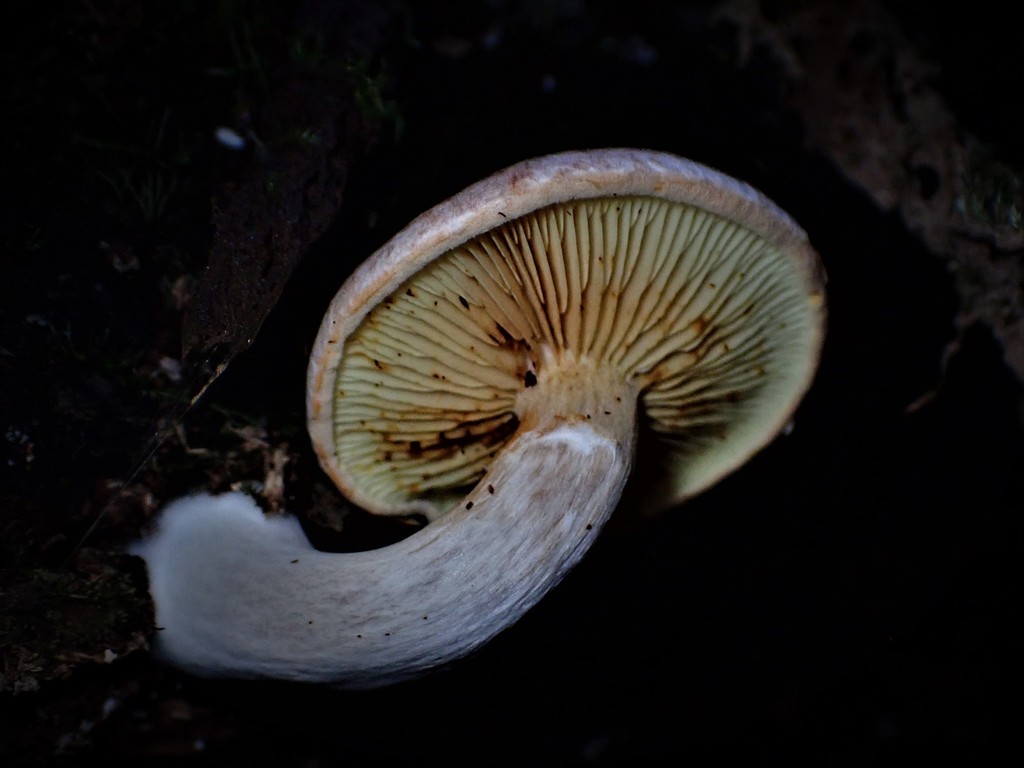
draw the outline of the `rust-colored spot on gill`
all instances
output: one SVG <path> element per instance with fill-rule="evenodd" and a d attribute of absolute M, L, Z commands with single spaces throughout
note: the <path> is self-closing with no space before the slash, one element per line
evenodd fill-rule
<path fill-rule="evenodd" d="M 383 453 L 394 458 L 403 453 L 410 459 L 431 461 L 463 452 L 470 446 L 478 445 L 487 448 L 503 444 L 518 428 L 520 422 L 514 413 L 505 413 L 481 419 L 465 420 L 456 427 L 439 433 L 435 437 L 412 440 L 396 439 L 386 435 L 380 436 L 389 448 Z"/>
<path fill-rule="evenodd" d="M 701 315 L 691 323 L 691 328 L 696 336 L 700 336 L 704 335 L 711 325 L 710 319 L 703 315 Z"/>

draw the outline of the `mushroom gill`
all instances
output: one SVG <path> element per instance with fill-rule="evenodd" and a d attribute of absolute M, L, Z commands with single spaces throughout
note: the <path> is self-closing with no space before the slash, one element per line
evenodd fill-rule
<path fill-rule="evenodd" d="M 754 450 L 735 447 L 764 433 L 763 419 L 783 408 L 805 374 L 805 360 L 818 338 L 814 307 L 823 297 L 808 294 L 806 281 L 787 254 L 745 226 L 692 205 L 646 196 L 612 196 L 549 205 L 502 224 L 444 253 L 373 308 L 349 338 L 336 378 L 333 423 L 336 458 L 360 484 L 358 498 L 379 501 L 373 512 L 403 512 L 413 503 L 430 517 L 441 515 L 483 477 L 496 451 L 513 437 L 557 370 L 584 365 L 619 381 L 639 397 L 639 418 L 681 459 L 679 476 L 670 480 L 667 504 L 698 491 Z"/>

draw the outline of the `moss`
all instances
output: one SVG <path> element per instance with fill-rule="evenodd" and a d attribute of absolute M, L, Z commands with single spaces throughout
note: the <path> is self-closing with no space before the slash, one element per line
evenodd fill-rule
<path fill-rule="evenodd" d="M 1000 160 L 990 147 L 979 147 L 968 155 L 964 171 L 965 191 L 963 202 L 964 211 L 967 216 L 992 227 L 1007 228 L 1017 233 L 1024 232 L 1024 180 L 1014 168 Z"/>

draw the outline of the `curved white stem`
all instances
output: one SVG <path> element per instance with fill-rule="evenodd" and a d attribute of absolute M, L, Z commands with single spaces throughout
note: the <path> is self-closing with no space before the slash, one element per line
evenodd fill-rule
<path fill-rule="evenodd" d="M 619 418 L 601 428 L 597 422 L 575 418 L 543 430 L 521 433 L 496 459 L 485 477 L 456 509 L 403 541 L 375 551 L 335 554 L 313 550 L 295 518 L 267 518 L 244 494 L 188 497 L 172 504 L 163 512 L 157 532 L 134 548 L 147 562 L 158 627 L 156 653 L 172 664 L 204 676 L 285 679 L 334 683 L 355 689 L 383 685 L 420 674 L 467 654 L 514 622 L 546 594 L 585 553 L 616 505 L 631 466 L 635 439 L 632 418 Z"/>

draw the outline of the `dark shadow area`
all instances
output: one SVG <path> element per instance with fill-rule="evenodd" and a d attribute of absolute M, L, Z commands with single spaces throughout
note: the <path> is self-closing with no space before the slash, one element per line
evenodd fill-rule
<path fill-rule="evenodd" d="M 158 665 L 141 650 L 1 701 L 0 762 L 7 766 L 131 761 L 143 765 L 377 765 L 395 763 L 467 765 L 597 765 L 624 762 L 783 756 L 817 765 L 882 765 L 952 756 L 984 761 L 1015 744 L 1012 702 L 1020 680 L 1019 580 L 1023 451 L 1019 387 L 986 327 L 973 327 L 943 367 L 958 300 L 948 271 L 894 215 L 883 214 L 826 159 L 807 152 L 775 61 L 758 53 L 738 67 L 733 33 L 708 13 L 713 3 L 492 3 L 448 2 L 431 9 L 399 4 L 402 34 L 390 37 L 373 62 L 397 115 L 350 168 L 340 216 L 304 257 L 250 349 L 239 355 L 182 423 L 197 446 L 218 450 L 231 414 L 289 445 L 285 504 L 310 518 L 309 531 L 324 549 L 358 549 L 403 536 L 404 523 L 374 523 L 349 510 L 344 534 L 336 532 L 340 498 L 317 467 L 304 430 L 305 362 L 324 309 L 350 270 L 411 218 L 475 180 L 525 157 L 572 148 L 631 145 L 670 151 L 716 167 L 758 186 L 806 228 L 828 271 L 830 324 L 820 373 L 796 417 L 794 430 L 705 494 L 661 516 L 610 526 L 579 567 L 519 623 L 454 668 L 390 689 L 357 693 L 279 684 L 199 681 Z M 25 297 L 0 309 L 4 326 L 18 332 L 0 351 L 16 389 L 4 393 L 10 457 L 24 463 L 15 428 L 60 444 L 27 472 L 4 476 L 4 502 L 39 509 L 41 524 L 60 541 L 32 551 L 46 567 L 58 565 L 109 495 L 92 487 L 128 474 L 167 404 L 124 405 L 141 396 L 138 383 L 96 363 L 96 351 L 153 361 L 178 349 L 177 309 L 166 304 L 171 277 L 201 269 L 202 251 L 180 243 L 178 254 L 110 278 L 109 252 L 95 250 L 100 233 L 67 231 L 49 253 L 67 252 L 43 268 L 21 249 L 8 275 L 24 284 Z M 161 498 L 263 472 L 258 458 L 196 458 L 176 447 L 142 468 L 138 480 Z M 131 497 L 91 543 L 112 547 L 135 536 L 151 511 Z M 943 46 L 952 22 L 943 16 L 929 23 L 929 45 Z M 27 293 L 66 309 L 66 315 L 41 313 Z M 952 79 L 966 109 L 975 107 L 958 73 Z M 75 410 L 79 399 L 104 403 L 103 413 Z M 112 445 L 98 454 L 84 450 L 95 440 Z M 999 111 L 975 123 L 994 127 Z M 11 515 L 11 532 L 29 516 Z M 894 3 L 909 14 L 921 4 Z M 209 202 L 197 191 L 189 206 Z"/>

